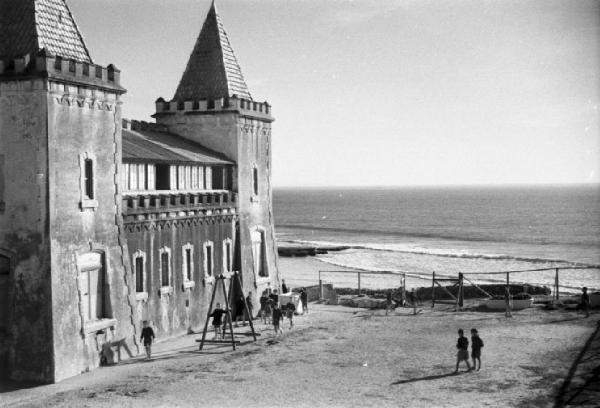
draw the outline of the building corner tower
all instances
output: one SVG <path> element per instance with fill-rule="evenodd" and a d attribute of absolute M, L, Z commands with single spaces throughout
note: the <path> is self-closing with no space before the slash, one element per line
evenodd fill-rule
<path fill-rule="evenodd" d="M 172 132 L 223 154 L 236 163 L 233 179 L 235 189 L 238 194 L 239 218 L 237 223 L 236 268 L 241 272 L 245 291 L 252 290 L 255 297 L 265 290 L 278 288 L 280 284 L 272 207 L 271 162 L 271 106 L 266 102 L 253 101 L 219 15 L 213 1 L 174 96 L 169 102 L 160 97 L 156 102 L 156 112 L 154 116 L 158 124 L 164 125 Z"/>
<path fill-rule="evenodd" d="M 103 345 L 122 340 L 135 351 L 135 331 L 130 305 L 119 301 L 127 290 L 124 254 L 126 250 L 119 237 L 120 212 L 121 124 L 120 95 L 126 91 L 120 86 L 119 71 L 113 66 L 103 67 L 93 63 L 65 0 L 0 0 L 0 179 L 0 377 L 43 382 L 55 382 L 98 366 Z"/>

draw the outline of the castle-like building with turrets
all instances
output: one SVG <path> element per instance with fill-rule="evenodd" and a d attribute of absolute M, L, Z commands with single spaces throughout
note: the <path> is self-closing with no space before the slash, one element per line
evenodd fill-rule
<path fill-rule="evenodd" d="M 95 65 L 65 0 L 0 0 L 0 378 L 53 382 L 96 368 L 107 355 L 116 361 L 137 355 L 143 348 L 139 342 L 142 321 L 150 319 L 159 339 L 203 329 L 215 284 L 221 275 L 230 280 L 236 271 L 242 278 L 231 286 L 233 299 L 251 291 L 256 305 L 260 292 L 280 287 L 271 200 L 271 105 L 252 99 L 215 6 L 211 6 L 173 99 L 156 99 L 155 124 L 122 119 L 120 71 L 114 66 Z"/>

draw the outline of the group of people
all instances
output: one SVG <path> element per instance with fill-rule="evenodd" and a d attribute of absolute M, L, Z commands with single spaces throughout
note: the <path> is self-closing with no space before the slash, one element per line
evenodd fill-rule
<path fill-rule="evenodd" d="M 260 298 L 260 308 L 259 315 L 265 325 L 272 324 L 276 335 L 282 334 L 281 323 L 284 319 L 284 317 L 288 319 L 290 330 L 293 326 L 293 317 L 296 311 L 296 306 L 292 303 L 281 306 L 277 289 L 271 291 L 267 288 L 262 294 Z M 246 298 L 241 295 L 237 300 L 235 306 L 235 314 L 233 317 L 236 328 L 241 318 L 243 325 L 246 325 L 246 320 L 254 319 L 252 299 L 252 294 L 250 291 Z M 224 321 L 224 316 L 227 316 L 227 310 L 221 308 L 221 304 L 217 303 L 215 308 L 208 317 L 212 317 L 212 324 L 215 334 L 215 339 L 222 339 L 225 337 L 226 325 Z M 308 313 L 308 297 L 305 288 L 301 288 L 299 293 L 302 306 L 302 314 Z M 283 280 L 282 282 L 282 289 L 283 293 L 287 293 L 288 289 Z"/>

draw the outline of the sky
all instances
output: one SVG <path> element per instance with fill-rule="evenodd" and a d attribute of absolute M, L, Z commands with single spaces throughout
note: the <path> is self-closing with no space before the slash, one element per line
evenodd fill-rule
<path fill-rule="evenodd" d="M 217 7 L 253 98 L 273 105 L 273 186 L 368 186 L 583 183 L 600 183 L 600 1 L 546 0 L 216 0 Z M 150 121 L 157 97 L 172 98 L 210 5 L 211 0 L 67 0 L 95 64 L 115 64 L 121 71 L 121 81 L 128 91 L 123 100 L 123 117 Z"/>

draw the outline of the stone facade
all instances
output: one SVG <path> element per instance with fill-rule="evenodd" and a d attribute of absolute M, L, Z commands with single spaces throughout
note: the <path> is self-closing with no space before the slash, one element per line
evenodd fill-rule
<path fill-rule="evenodd" d="M 0 17 L 0 28 L 14 37 L 18 47 L 0 43 L 0 378 L 54 382 L 140 353 L 139 338 L 142 320 L 151 320 L 159 339 L 203 328 L 216 277 L 240 271 L 244 288 L 234 287 L 233 297 L 252 290 L 256 305 L 260 292 L 280 287 L 271 202 L 270 105 L 253 101 L 246 89 L 242 99 L 230 93 L 226 76 L 219 79 L 217 58 L 187 63 L 214 76 L 185 81 L 188 89 L 200 80 L 213 81 L 226 93 L 195 101 L 157 101 L 156 124 L 122 122 L 120 97 L 123 93 L 119 69 L 94 65 L 64 0 L 0 0 L 0 10 L 17 10 L 9 17 Z M 44 41 L 44 24 L 52 25 L 53 14 L 39 13 L 54 7 L 60 12 L 66 43 L 81 39 L 77 49 L 86 59 L 51 54 Z M 213 4 L 200 36 L 221 37 L 214 55 L 223 59 L 222 45 L 232 52 Z M 245 88 L 239 67 L 228 68 L 237 75 L 236 90 Z M 36 21 L 30 14 L 45 17 L 33 27 L 24 27 Z M 55 54 L 64 49 L 52 40 Z"/>

